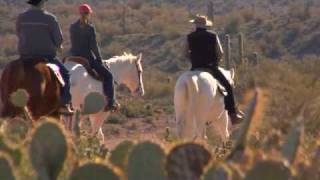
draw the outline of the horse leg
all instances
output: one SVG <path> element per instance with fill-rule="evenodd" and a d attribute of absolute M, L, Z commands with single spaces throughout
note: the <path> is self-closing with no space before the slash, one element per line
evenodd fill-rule
<path fill-rule="evenodd" d="M 102 126 L 104 122 L 104 121 L 107 117 L 108 113 L 103 112 L 99 112 L 99 113 L 94 114 L 90 116 L 91 130 L 92 130 L 91 133 L 92 136 L 98 135 L 98 139 L 100 140 L 101 144 L 104 144 L 105 140 L 103 131 L 102 130 Z"/>

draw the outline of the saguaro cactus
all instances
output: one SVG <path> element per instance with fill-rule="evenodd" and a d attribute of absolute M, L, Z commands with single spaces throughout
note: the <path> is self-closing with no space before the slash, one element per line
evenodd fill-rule
<path fill-rule="evenodd" d="M 212 21 L 213 23 L 214 19 L 214 6 L 212 1 L 209 1 L 208 4 L 207 15 L 208 19 Z"/>
<path fill-rule="evenodd" d="M 239 63 L 242 64 L 243 64 L 244 50 L 244 43 L 243 34 L 241 33 L 239 33 L 238 38 L 239 53 Z"/>
<path fill-rule="evenodd" d="M 176 146 L 169 154 L 167 158 L 166 167 L 166 168 L 168 175 L 168 179 L 171 180 L 178 180 L 195 179 L 199 179 L 203 172 L 205 166 L 210 162 L 211 156 L 210 152 L 200 144 L 189 143 Z"/>
<path fill-rule="evenodd" d="M 55 180 L 58 176 L 63 167 L 64 162 L 67 156 L 67 150 L 68 150 L 66 138 L 60 127 L 55 123 L 51 121 L 44 123 L 37 128 L 33 134 L 30 146 L 29 153 L 31 160 L 32 164 L 38 175 L 38 178 L 42 180 Z"/>
<path fill-rule="evenodd" d="M 226 35 L 225 38 L 225 67 L 226 69 L 230 69 L 231 65 L 231 46 L 230 39 L 230 35 Z"/>
<path fill-rule="evenodd" d="M 128 180 L 164 180 L 166 179 L 165 174 L 164 166 L 165 154 L 163 150 L 159 145 L 148 142 L 144 142 L 144 143 L 139 144 L 134 147 L 133 148 L 129 156 L 128 169 Z"/>

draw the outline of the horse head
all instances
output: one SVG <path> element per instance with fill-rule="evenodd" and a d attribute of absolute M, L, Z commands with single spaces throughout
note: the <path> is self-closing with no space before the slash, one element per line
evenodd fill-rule
<path fill-rule="evenodd" d="M 130 92 L 134 95 L 138 95 L 143 96 L 144 94 L 143 74 L 142 61 L 142 53 L 136 56 L 131 54 L 125 53 L 121 56 L 116 56 L 108 60 L 103 61 L 109 66 L 111 71 L 114 76 L 115 79 L 118 83 L 123 84 L 129 88 Z"/>

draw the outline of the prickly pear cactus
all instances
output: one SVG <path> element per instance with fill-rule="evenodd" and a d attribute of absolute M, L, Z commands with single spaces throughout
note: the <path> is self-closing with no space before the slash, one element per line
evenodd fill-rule
<path fill-rule="evenodd" d="M 246 175 L 245 180 L 287 180 L 291 179 L 291 173 L 290 169 L 286 166 L 285 166 L 283 162 L 271 161 L 260 161 L 262 162 L 258 162 Z"/>
<path fill-rule="evenodd" d="M 29 95 L 26 90 L 22 89 L 18 89 L 18 90 L 10 95 L 10 102 L 15 106 L 21 108 L 25 107 L 27 104 L 29 99 Z"/>
<path fill-rule="evenodd" d="M 253 97 L 248 106 L 246 110 L 245 115 L 244 123 L 238 131 L 233 133 L 236 135 L 232 136 L 232 140 L 236 142 L 235 146 L 233 150 L 230 154 L 227 159 L 230 160 L 237 160 L 237 156 L 243 152 L 245 148 L 247 139 L 247 135 L 248 135 L 251 123 L 256 107 L 256 105 L 258 101 L 258 93 L 260 92 L 256 92 L 255 96 Z"/>
<path fill-rule="evenodd" d="M 226 165 L 222 164 L 221 164 L 218 166 L 214 165 L 213 167 L 209 168 L 209 169 L 206 173 L 203 178 L 203 180 L 232 180 L 232 170 L 227 167 Z"/>
<path fill-rule="evenodd" d="M 29 150 L 29 154 L 32 164 L 38 175 L 38 178 L 44 180 L 55 180 L 58 176 L 63 167 L 65 159 L 66 159 L 67 155 L 68 148 L 66 138 L 60 127 L 55 122 L 47 121 L 38 127 L 33 134 Z"/>
<path fill-rule="evenodd" d="M 128 159 L 129 153 L 133 147 L 134 145 L 134 143 L 130 141 L 125 141 L 121 143 L 111 152 L 111 155 L 109 159 L 109 160 L 112 164 L 118 167 L 124 171 L 125 172 L 127 171 Z"/>
<path fill-rule="evenodd" d="M 282 148 L 282 152 L 283 156 L 287 159 L 290 164 L 294 163 L 295 159 L 296 159 L 296 155 L 298 151 L 298 149 L 302 139 L 303 130 L 303 126 L 301 125 L 297 127 L 294 127 L 289 134 L 288 137 L 287 141 L 285 143 Z"/>
<path fill-rule="evenodd" d="M 119 180 L 121 179 L 113 170 L 106 166 L 101 164 L 88 163 L 78 168 L 73 171 L 70 177 L 70 180 L 88 180 L 92 179 L 97 180 Z"/>
<path fill-rule="evenodd" d="M 15 165 L 19 165 L 22 157 L 22 154 L 18 147 L 14 147 L 7 142 L 5 142 L 3 136 L 0 135 L 0 151 L 4 152 L 9 155 L 10 155 L 11 159 L 12 158 Z"/>
<path fill-rule="evenodd" d="M 95 92 L 88 94 L 85 98 L 85 100 L 82 112 L 84 114 L 92 114 L 96 113 L 100 111 L 104 108 L 106 104 L 105 99 L 105 97 L 101 95 L 101 94 L 97 92 Z"/>
<path fill-rule="evenodd" d="M 6 155 L 2 154 L 0 154 L 0 179 L 3 180 L 15 180 L 16 178 L 13 171 L 12 164 L 10 161 L 10 160 Z"/>
<path fill-rule="evenodd" d="M 159 145 L 151 143 L 152 142 L 144 142 L 133 147 L 133 148 L 129 156 L 128 167 L 128 180 L 164 180 L 166 179 L 165 175 L 164 164 L 165 158 L 165 154 L 163 150 Z"/>
<path fill-rule="evenodd" d="M 166 168 L 168 174 L 169 180 L 177 180 L 196 179 L 200 179 L 205 167 L 210 162 L 211 156 L 210 152 L 203 146 L 199 144 L 189 143 L 185 144 L 179 145 L 172 149 L 168 156 L 167 155 Z"/>

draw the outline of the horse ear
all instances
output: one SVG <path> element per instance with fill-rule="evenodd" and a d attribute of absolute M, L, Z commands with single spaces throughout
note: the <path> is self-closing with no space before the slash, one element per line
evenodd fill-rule
<path fill-rule="evenodd" d="M 234 79 L 235 75 L 235 69 L 234 68 L 230 69 L 231 80 L 232 79 Z"/>
<path fill-rule="evenodd" d="M 142 60 L 143 54 L 141 53 L 139 53 L 138 58 L 138 62 L 142 62 Z"/>

